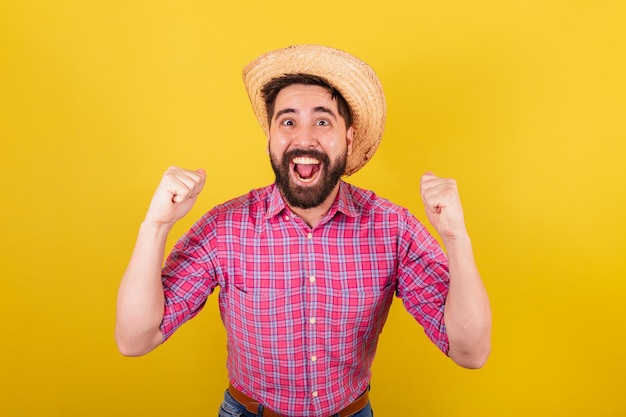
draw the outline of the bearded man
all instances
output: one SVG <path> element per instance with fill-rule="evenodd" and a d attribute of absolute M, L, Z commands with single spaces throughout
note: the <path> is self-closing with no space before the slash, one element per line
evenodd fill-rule
<path fill-rule="evenodd" d="M 216 286 L 220 286 L 219 309 L 227 334 L 229 384 L 218 416 L 372 417 L 368 394 L 371 370 L 377 343 L 395 294 L 434 344 L 460 366 L 476 369 L 484 364 L 490 352 L 491 314 L 487 295 L 476 267 L 455 181 L 426 173 L 421 178 L 421 196 L 430 222 L 440 236 L 448 256 L 420 222 L 405 209 L 341 179 L 363 167 L 376 151 L 383 133 L 386 110 L 385 97 L 379 80 L 368 64 L 345 52 L 317 45 L 299 45 L 266 53 L 244 68 L 244 82 L 256 117 L 267 135 L 270 160 L 277 181 L 220 205 L 207 212 L 176 245 L 162 267 L 166 239 L 174 223 L 187 214 L 206 183 L 205 171 L 169 167 L 155 193 L 139 233 L 137 244 L 119 289 L 116 329 L 117 346 L 124 355 L 144 355 L 169 338 L 184 322 L 197 315 Z"/>

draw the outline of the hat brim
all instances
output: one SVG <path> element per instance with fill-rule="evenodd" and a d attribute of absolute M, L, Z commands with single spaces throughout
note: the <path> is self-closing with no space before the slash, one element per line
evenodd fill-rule
<path fill-rule="evenodd" d="M 243 69 L 243 81 L 253 108 L 254 113 L 265 134 L 269 135 L 267 111 L 261 92 L 262 87 L 269 81 L 287 74 L 305 73 L 322 77 L 344 97 L 352 112 L 354 135 L 351 153 L 348 158 L 344 175 L 351 175 L 360 169 L 372 158 L 382 139 L 386 117 L 386 103 L 381 83 L 372 68 L 363 61 L 344 51 L 320 45 L 297 45 L 268 52 L 254 60 Z"/>

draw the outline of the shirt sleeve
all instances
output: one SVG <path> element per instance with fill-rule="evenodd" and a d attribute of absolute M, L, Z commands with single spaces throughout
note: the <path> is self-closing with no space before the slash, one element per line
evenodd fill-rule
<path fill-rule="evenodd" d="M 449 276 L 447 259 L 440 245 L 422 224 L 410 213 L 406 212 L 406 218 L 400 222 L 399 228 L 400 232 L 398 248 L 398 282 L 396 295 L 401 298 L 406 309 L 424 329 L 427 336 L 443 353 L 448 354 L 449 344 L 444 319 L 444 308 L 449 286 Z"/>
<path fill-rule="evenodd" d="M 207 298 L 213 291 L 218 284 L 215 273 L 216 260 L 212 249 L 214 230 L 204 217 L 186 234 L 177 242 L 167 259 L 162 271 L 162 280 L 165 299 L 164 312 L 161 328 L 165 341 L 184 323 L 197 315 L 206 303 Z"/>

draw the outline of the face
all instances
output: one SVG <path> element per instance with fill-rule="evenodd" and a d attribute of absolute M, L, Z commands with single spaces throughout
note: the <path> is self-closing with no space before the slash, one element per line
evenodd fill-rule
<path fill-rule="evenodd" d="M 290 206 L 307 209 L 319 206 L 326 201 L 337 189 L 339 180 L 345 169 L 347 157 L 352 151 L 353 128 L 346 128 L 344 119 L 338 114 L 336 101 L 328 90 L 320 86 L 295 84 L 285 88 L 278 93 L 275 103 L 275 112 L 271 121 L 268 147 L 272 166 L 276 176 L 276 183 Z"/>

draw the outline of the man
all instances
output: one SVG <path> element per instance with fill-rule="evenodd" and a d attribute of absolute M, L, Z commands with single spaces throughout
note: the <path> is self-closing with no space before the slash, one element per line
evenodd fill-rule
<path fill-rule="evenodd" d="M 378 339 L 395 293 L 422 326 L 430 339 L 457 364 L 474 369 L 484 365 L 490 350 L 491 314 L 487 296 L 475 264 L 455 181 L 426 173 L 421 180 L 421 195 L 429 219 L 446 248 L 448 258 L 428 231 L 406 210 L 340 179 L 357 171 L 371 158 L 382 136 L 386 109 L 381 84 L 369 66 L 346 52 L 315 45 L 300 45 L 267 53 L 244 68 L 244 81 L 256 116 L 267 135 L 270 158 L 277 182 L 212 209 L 178 242 L 162 268 L 166 238 L 174 223 L 187 214 L 206 182 L 205 172 L 169 167 L 155 193 L 140 231 L 133 255 L 119 289 L 115 340 L 124 355 L 144 355 L 167 339 L 180 325 L 197 314 L 214 288 L 220 285 L 219 304 L 228 339 L 228 367 L 230 383 L 219 415 L 312 417 L 347 416 L 364 417 L 373 415 L 368 399 L 370 371 Z"/>

